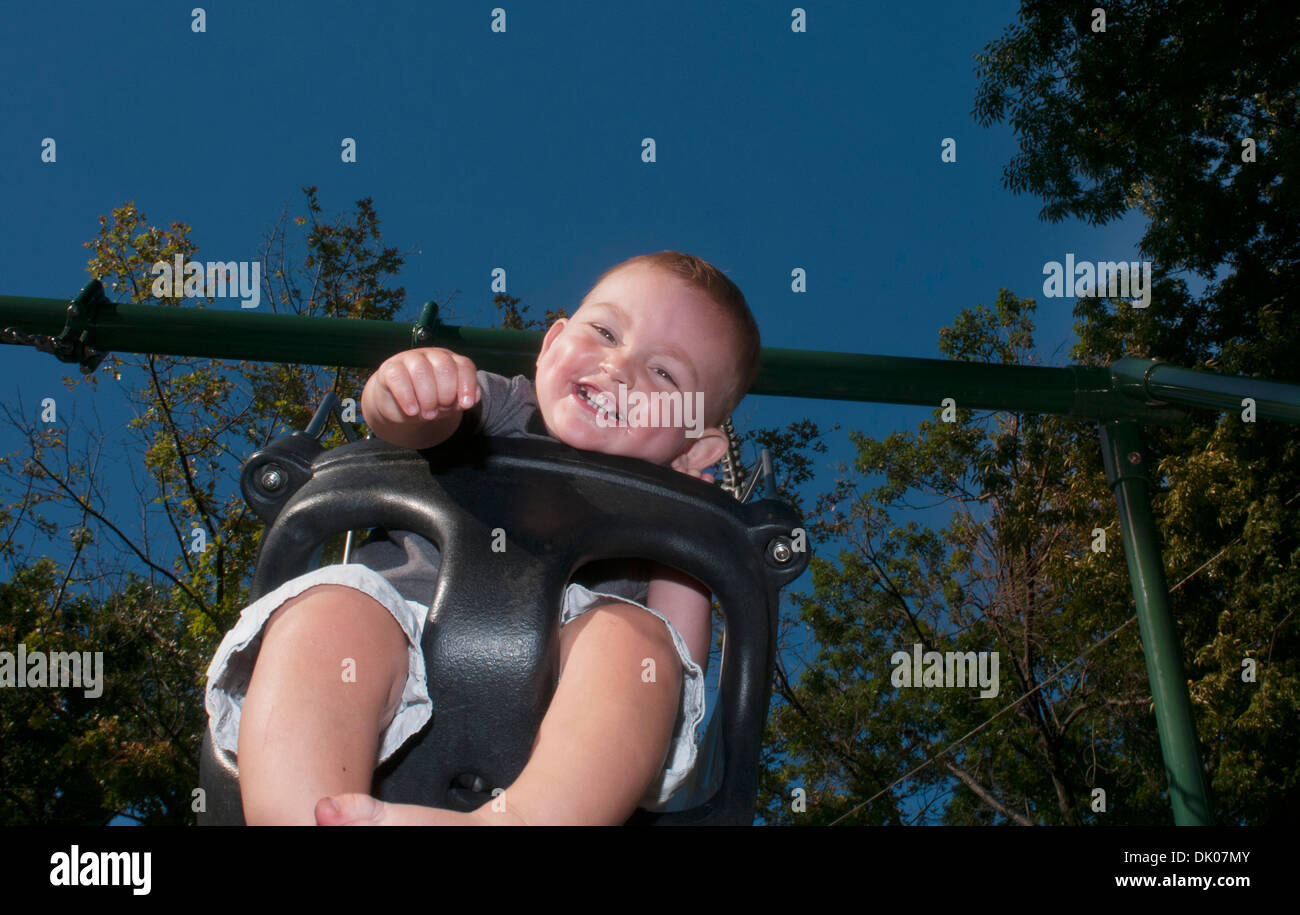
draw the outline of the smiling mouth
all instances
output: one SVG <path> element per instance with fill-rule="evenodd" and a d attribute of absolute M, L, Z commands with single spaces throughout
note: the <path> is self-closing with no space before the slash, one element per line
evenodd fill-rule
<path fill-rule="evenodd" d="M 613 403 L 613 396 L 586 385 L 576 384 L 573 389 L 574 396 L 589 409 L 598 414 L 603 414 L 616 422 L 620 418 L 615 410 L 611 409 L 594 398 L 599 397 L 608 403 Z"/>

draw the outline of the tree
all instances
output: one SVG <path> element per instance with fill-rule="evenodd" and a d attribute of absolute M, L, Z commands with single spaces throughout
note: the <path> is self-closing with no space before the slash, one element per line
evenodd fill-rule
<path fill-rule="evenodd" d="M 98 372 L 67 384 L 97 386 L 104 377 L 124 381 L 134 416 L 129 425 L 145 478 L 137 481 L 141 522 L 133 529 L 98 477 L 103 436 L 65 424 L 47 428 L 18 414 L 8 418 L 27 432 L 28 454 L 2 464 L 9 494 L 1 552 L 10 572 L 0 600 L 0 637 L 5 645 L 92 647 L 105 652 L 107 688 L 95 699 L 46 690 L 0 690 L 1 823 L 102 822 L 122 814 L 150 823 L 193 823 L 199 749 L 206 720 L 202 693 L 206 663 L 244 605 L 261 529 L 237 492 L 238 469 L 248 452 L 286 429 L 303 428 L 327 390 L 359 399 L 364 372 L 283 365 L 226 365 L 208 360 L 113 355 Z M 360 201 L 352 217 L 324 220 L 315 187 L 305 189 L 305 211 L 292 225 L 305 228 L 305 258 L 295 265 L 287 210 L 265 240 L 263 297 L 276 312 L 390 320 L 404 303 L 404 290 L 387 284 L 403 263 L 397 249 L 382 246 L 378 217 L 369 199 Z M 87 269 L 106 284 L 112 299 L 182 308 L 181 298 L 152 299 L 152 264 L 197 253 L 184 224 L 158 229 L 129 203 L 102 220 Z M 55 533 L 69 517 L 77 524 L 72 553 L 55 563 L 18 547 Z M 335 428 L 325 442 L 337 445 L 343 436 Z"/>
<path fill-rule="evenodd" d="M 1210 282 L 1202 297 L 1159 295 L 1141 319 L 1134 342 L 1155 356 L 1190 365 L 1213 361 L 1224 372 L 1300 378 L 1291 356 L 1300 340 L 1300 315 L 1296 307 L 1300 236 L 1300 132 L 1300 26 L 1292 3 L 1270 0 L 1243 8 L 1202 0 L 1156 3 L 1131 1 L 1106 4 L 1104 32 L 1094 31 L 1097 18 L 1086 5 L 1050 0 L 1024 4 L 1021 19 L 977 56 L 978 92 L 973 113 L 982 125 L 1008 121 L 1018 134 L 1020 151 L 1003 170 L 1006 187 L 1043 198 L 1042 217 L 1056 222 L 1071 216 L 1102 225 L 1137 207 L 1149 222 L 1140 247 L 1162 273 L 1190 272 Z"/>
<path fill-rule="evenodd" d="M 859 470 L 886 478 L 865 506 L 845 480 L 828 501 L 854 509 L 831 526 L 860 536 L 838 566 L 815 559 L 816 591 L 801 613 L 821 645 L 814 665 L 797 680 L 778 678 L 785 704 L 775 715 L 765 811 L 778 821 L 827 822 L 879 793 L 851 822 L 1164 822 L 1169 816 L 1134 634 L 1122 627 L 1131 602 L 1110 495 L 1103 487 L 1093 434 L 1053 419 L 1013 416 L 1000 426 L 987 416 L 958 427 L 924 423 L 919 436 L 859 441 Z M 1046 0 L 1022 5 L 1021 18 L 978 56 L 977 120 L 1012 124 L 1021 148 L 1003 172 L 1007 187 L 1043 198 L 1042 218 L 1105 223 L 1137 207 L 1149 221 L 1141 246 L 1157 277 L 1149 309 L 1103 298 L 1078 300 L 1074 361 L 1101 366 L 1128 354 L 1225 372 L 1296 380 L 1298 232 L 1296 153 L 1300 31 L 1292 3 L 1266 2 L 1242 9 L 1203 2 L 1106 4 L 1105 10 Z M 1207 769 L 1222 822 L 1289 821 L 1300 815 L 1294 747 L 1300 725 L 1296 605 L 1300 548 L 1300 441 L 1293 427 L 1195 411 L 1188 426 L 1147 430 L 1163 490 L 1154 498 Z M 946 691 L 922 701 L 887 684 L 881 655 L 907 638 L 998 643 L 1008 651 L 1017 696 L 1046 687 L 940 755 L 984 719 Z M 1027 332 L 1027 306 L 1003 294 L 993 315 L 967 311 L 945 335 L 944 352 L 1007 361 Z M 938 530 L 894 524 L 889 514 L 910 491 L 932 494 L 957 507 L 951 524 Z M 817 802 L 802 819 L 790 811 L 788 786 L 802 783 Z M 1080 535 L 1096 525 L 1109 532 L 1108 553 L 1090 556 Z M 1110 633 L 1115 635 L 1049 685 L 1040 679 Z M 1108 789 L 1105 814 L 1086 801 L 1094 786 Z M 978 525 L 970 500 L 987 511 Z"/>
<path fill-rule="evenodd" d="M 1145 314 L 1101 299 L 1079 300 L 1077 360 L 1101 365 L 1126 354 L 1144 356 L 1225 372 L 1300 381 L 1294 354 L 1300 344 L 1300 309 L 1295 295 L 1300 271 L 1300 130 L 1300 23 L 1291 4 L 1270 1 L 1239 8 L 1204 2 L 1107 4 L 1105 33 L 1093 32 L 1083 8 L 1049 1 L 1025 6 L 1023 18 L 978 57 L 982 84 L 974 110 L 983 124 L 1006 119 L 1017 129 L 1021 150 L 1004 172 L 1009 187 L 1041 196 L 1047 219 L 1076 216 L 1101 224 L 1136 206 L 1149 221 L 1140 247 L 1164 275 Z M 1174 612 L 1182 625 L 1206 762 L 1220 814 L 1227 821 L 1265 822 L 1300 817 L 1294 744 L 1300 731 L 1297 623 L 1291 611 L 1300 581 L 1296 560 L 1300 539 L 1294 507 L 1300 495 L 1300 441 L 1293 426 L 1198 413 L 1190 429 L 1150 431 L 1166 491 L 1155 500 L 1172 581 L 1214 558 L 1213 565 L 1174 595 Z M 1207 284 L 1194 296 L 1179 271 Z M 1243 681 L 1247 659 L 1259 667 L 1255 682 Z"/>
<path fill-rule="evenodd" d="M 929 824 L 1076 823 L 1095 821 L 1093 788 L 1126 798 L 1123 811 L 1107 823 L 1160 815 L 1160 771 L 1153 735 L 1129 726 L 1147 712 L 1144 673 L 1134 628 L 1121 629 L 1131 613 L 1117 523 L 1102 477 L 1096 435 L 1088 425 L 1053 416 L 959 412 L 956 422 L 925 422 L 916 436 L 898 433 L 878 441 L 853 433 L 859 451 L 855 472 L 882 480 L 867 491 L 845 476 L 830 497 L 825 532 L 852 544 L 837 565 L 824 556 L 813 558 L 815 594 L 800 598 L 800 615 L 818 645 L 815 659 L 797 680 L 780 663 L 777 690 L 783 702 L 773 714 L 769 749 L 773 765 L 764 781 L 764 815 L 777 823 Z M 949 358 L 1010 364 L 1029 362 L 1034 304 L 1002 290 L 994 307 L 967 310 L 943 334 L 940 347 Z M 988 688 L 914 688 L 897 673 L 912 664 L 913 645 L 923 652 L 997 652 L 999 690 L 992 697 Z M 899 517 L 919 499 L 951 508 L 951 521 L 938 530 Z M 799 813 L 789 803 L 792 787 L 803 787 L 810 803 Z M 1106 553 L 1091 550 L 1097 525 L 1111 537 Z"/>

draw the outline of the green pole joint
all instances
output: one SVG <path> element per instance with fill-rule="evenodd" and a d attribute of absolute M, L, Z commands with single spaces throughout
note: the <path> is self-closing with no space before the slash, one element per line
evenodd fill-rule
<path fill-rule="evenodd" d="M 62 310 L 63 321 L 62 329 L 58 330 L 58 312 L 53 309 L 49 311 L 48 319 L 40 323 L 42 332 L 30 333 L 16 326 L 6 326 L 0 334 L 0 342 L 34 346 L 39 351 L 51 354 L 61 361 L 79 364 L 82 374 L 91 374 L 109 353 L 107 349 L 98 345 L 98 326 L 102 317 L 108 323 L 117 318 L 117 305 L 107 298 L 101 283 L 98 279 L 90 281 Z M 28 328 L 33 325 L 23 322 Z"/>
<path fill-rule="evenodd" d="M 1300 386 L 1251 377 L 1227 376 L 1144 359 L 1126 358 L 1115 361 L 1110 367 L 1113 390 L 1146 404 L 1174 404 L 1228 411 L 1241 411 L 1247 397 L 1255 402 L 1256 416 L 1295 424 L 1300 422 Z"/>
<path fill-rule="evenodd" d="M 100 280 L 96 279 L 86 285 L 67 307 L 67 323 L 56 341 L 56 354 L 64 361 L 79 362 L 81 374 L 91 374 L 109 353 L 91 345 L 93 329 L 102 315 L 108 316 L 115 313 L 116 305 L 107 298 Z"/>
<path fill-rule="evenodd" d="M 441 325 L 439 314 L 439 307 L 435 301 L 431 300 L 424 303 L 420 317 L 411 329 L 411 348 L 430 346 L 435 333 Z"/>
<path fill-rule="evenodd" d="M 1174 818 L 1177 825 L 1214 825 L 1208 782 L 1203 769 L 1182 656 L 1182 644 L 1172 615 L 1155 522 L 1150 507 L 1149 459 L 1137 425 L 1131 421 L 1111 421 L 1101 426 L 1101 439 L 1107 482 L 1115 492 L 1131 586 L 1133 591 Z"/>

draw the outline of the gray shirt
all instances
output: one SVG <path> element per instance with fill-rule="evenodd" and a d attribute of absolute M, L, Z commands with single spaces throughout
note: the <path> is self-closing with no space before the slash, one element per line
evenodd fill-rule
<path fill-rule="evenodd" d="M 462 424 L 487 436 L 531 438 L 557 441 L 545 431 L 533 384 L 525 375 L 508 378 L 479 369 L 477 376 L 482 395 L 479 403 L 465 412 Z M 389 581 L 405 599 L 428 605 L 434 594 L 440 562 L 438 547 L 425 538 L 408 531 L 388 531 L 386 539 L 373 539 L 353 551 L 349 561 L 366 565 Z M 595 591 L 614 594 L 645 605 L 651 564 L 644 560 L 604 560 L 586 565 L 575 574 L 574 581 Z"/>

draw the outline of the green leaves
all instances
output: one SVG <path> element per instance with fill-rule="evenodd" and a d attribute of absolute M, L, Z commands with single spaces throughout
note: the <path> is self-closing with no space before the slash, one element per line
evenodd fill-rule
<path fill-rule="evenodd" d="M 0 595 L 0 648 L 72 645 L 104 652 L 107 686 L 98 699 L 80 698 L 80 691 L 0 689 L 0 823 L 102 823 L 121 813 L 151 823 L 192 823 L 200 741 L 207 722 L 203 696 L 205 665 L 245 604 L 262 525 L 245 508 L 237 487 L 241 462 L 283 427 L 302 429 L 328 390 L 359 399 L 365 372 L 276 365 L 235 364 L 160 356 L 114 356 L 106 369 L 120 373 L 132 414 L 121 443 L 139 492 L 113 494 L 111 504 L 96 475 L 95 432 L 78 427 L 48 429 L 27 423 L 31 455 L 21 468 L 6 459 L 7 503 L 0 512 L 7 525 L 0 552 L 8 561 L 10 580 Z M 399 251 L 382 245 L 377 215 L 370 200 L 359 201 L 354 212 L 325 220 L 314 188 L 304 188 L 306 216 L 280 219 L 266 241 L 264 277 L 276 307 L 302 314 L 391 319 L 404 303 L 404 289 L 388 283 L 403 263 Z M 152 298 L 150 267 L 159 260 L 196 259 L 188 225 L 155 226 L 130 202 L 101 220 L 87 269 L 105 281 L 112 299 L 166 307 L 200 307 L 198 300 Z M 55 537 L 58 559 L 30 559 L 13 544 L 35 541 L 32 531 Z M 69 513 L 79 519 L 70 537 L 58 535 Z M 140 517 L 121 510 L 135 495 Z M 307 251 L 301 264 L 293 262 L 296 243 Z M 342 433 L 334 428 L 326 443 L 337 443 Z"/>
<path fill-rule="evenodd" d="M 1135 807 L 1133 785 L 1145 784 L 1151 756 L 1129 731 L 1152 725 L 1145 709 L 1145 670 L 1132 637 L 1095 647 L 1131 614 L 1121 549 L 1095 555 L 1088 549 L 1092 528 L 1114 523 L 1114 510 L 1100 473 L 1099 446 L 1091 428 L 1055 417 L 959 413 L 959 422 L 922 422 L 916 434 L 894 433 L 879 441 L 851 432 L 858 451 L 855 470 L 874 485 L 863 491 L 840 482 L 835 503 L 852 505 L 832 529 L 849 546 L 837 565 L 814 558 L 815 594 L 801 598 L 799 620 L 809 628 L 811 657 L 803 673 L 778 676 L 779 703 L 771 718 L 772 767 L 764 774 L 763 815 L 781 823 L 829 822 L 873 797 L 847 823 L 1073 823 L 1098 821 L 1088 806 L 1093 786 L 1124 794 L 1126 813 L 1103 822 L 1167 818 L 1157 795 L 1144 791 Z M 949 356 L 1018 363 L 1031 359 L 1033 302 L 1002 291 L 994 307 L 965 310 L 942 337 Z M 999 652 L 1001 686 L 996 698 L 980 699 L 979 690 L 955 686 L 897 687 L 892 680 L 892 656 L 920 644 L 925 651 Z M 784 799 L 795 784 L 818 785 L 817 803 L 796 814 Z M 911 510 L 915 504 L 930 506 L 923 526 Z"/>
<path fill-rule="evenodd" d="M 1297 368 L 1276 358 L 1300 342 L 1296 322 L 1277 322 L 1277 306 L 1294 315 L 1300 198 L 1294 193 L 1300 178 L 1298 115 L 1300 25 L 1292 4 L 1275 0 L 1240 9 L 1202 0 L 1177 4 L 1129 2 L 1106 5 L 1107 31 L 1091 32 L 1084 7 L 1053 0 L 1024 7 L 1022 19 L 976 57 L 981 84 L 973 111 L 980 124 L 1007 121 L 1018 134 L 1021 152 L 1003 170 L 1006 187 L 1043 198 L 1042 217 L 1055 222 L 1072 216 L 1094 224 L 1105 224 L 1137 206 L 1150 220 L 1140 248 L 1162 274 L 1190 271 L 1211 282 L 1194 312 L 1182 304 L 1146 315 L 1175 333 L 1160 334 L 1150 354 L 1192 366 L 1211 355 L 1205 345 L 1221 348 L 1222 371 L 1253 373 L 1273 364 L 1284 378 L 1297 378 Z M 1158 306 L 1167 295 L 1183 297 L 1177 287 L 1167 287 L 1155 297 Z M 1253 155 L 1242 146 L 1247 138 L 1256 146 Z M 1266 322 L 1273 322 L 1276 332 L 1261 333 Z"/>

